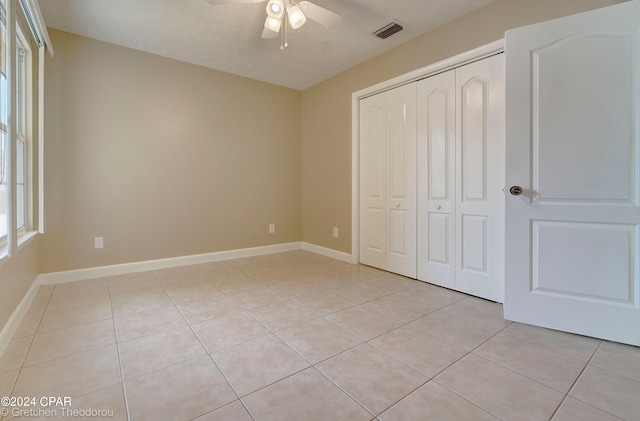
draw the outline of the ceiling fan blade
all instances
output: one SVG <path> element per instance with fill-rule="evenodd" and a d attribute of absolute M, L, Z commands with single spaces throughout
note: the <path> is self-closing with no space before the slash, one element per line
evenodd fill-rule
<path fill-rule="evenodd" d="M 262 39 L 271 39 L 276 38 L 279 36 L 279 32 L 276 32 L 268 28 L 264 27 L 263 30 L 262 35 Z"/>
<path fill-rule="evenodd" d="M 212 5 L 223 5 L 234 4 L 255 3 L 260 3 L 266 0 L 207 0 L 208 3 Z"/>
<path fill-rule="evenodd" d="M 329 26 L 334 25 L 338 23 L 343 20 L 343 17 L 329 10 L 308 1 L 302 1 L 297 4 L 303 12 L 306 17 L 325 26 Z"/>

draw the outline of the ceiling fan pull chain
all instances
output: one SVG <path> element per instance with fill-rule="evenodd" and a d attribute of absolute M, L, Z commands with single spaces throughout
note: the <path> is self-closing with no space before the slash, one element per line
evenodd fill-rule
<path fill-rule="evenodd" d="M 288 46 L 288 28 L 289 18 L 288 13 L 285 14 L 284 25 L 284 47 L 287 48 Z"/>
<path fill-rule="evenodd" d="M 283 50 L 288 47 L 288 15 L 285 13 L 283 17 L 283 27 L 282 32 L 283 30 L 283 35 L 284 43 L 282 44 L 281 45 L 280 49 Z"/>

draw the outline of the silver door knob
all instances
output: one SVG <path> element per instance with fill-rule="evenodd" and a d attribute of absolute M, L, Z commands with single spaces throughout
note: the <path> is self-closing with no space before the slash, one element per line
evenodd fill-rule
<path fill-rule="evenodd" d="M 509 191 L 510 191 L 511 194 L 515 196 L 521 195 L 523 191 L 522 187 L 518 186 L 512 186 Z"/>
<path fill-rule="evenodd" d="M 396 203 L 395 206 L 397 208 L 401 207 L 400 206 L 400 203 Z"/>
<path fill-rule="evenodd" d="M 437 205 L 436 208 L 437 209 L 439 210 L 443 207 L 441 205 Z"/>

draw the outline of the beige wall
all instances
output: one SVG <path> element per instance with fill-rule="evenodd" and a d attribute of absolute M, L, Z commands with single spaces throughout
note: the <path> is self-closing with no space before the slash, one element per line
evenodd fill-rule
<path fill-rule="evenodd" d="M 226 250 L 302 240 L 344 252 L 351 252 L 351 96 L 352 92 L 500 38 L 507 29 L 612 4 L 615 0 L 500 0 L 302 92 L 287 89 L 53 30 L 51 34 L 57 57 L 47 62 L 46 85 L 46 233 L 41 240 L 41 273 Z M 92 240 L 103 235 L 106 248 L 95 251 Z M 276 235 L 267 234 L 267 224 L 276 223 Z M 333 226 L 340 227 L 340 238 L 332 238 Z"/>
<path fill-rule="evenodd" d="M 45 136 L 45 166 L 46 234 L 42 236 L 40 267 L 42 273 L 267 245 L 301 240 L 301 93 L 296 91 L 50 29 L 56 59 L 46 61 Z M 104 236 L 104 250 L 94 250 L 94 239 L 98 236 Z M 268 234 L 268 223 L 276 223 L 276 234 Z"/>
<path fill-rule="evenodd" d="M 7 322 L 27 293 L 31 287 L 39 273 L 39 239 L 36 237 L 22 246 L 15 256 L 3 262 L 0 266 L 0 330 L 1 332 Z"/>
<path fill-rule="evenodd" d="M 505 30 L 609 5 L 619 2 L 615 0 L 497 0 L 491 4 L 372 59 L 304 91 L 302 97 L 302 212 L 304 241 L 344 252 L 351 253 L 351 131 L 351 93 L 502 38 Z M 331 229 L 335 226 L 340 227 L 340 238 L 333 238 Z"/>

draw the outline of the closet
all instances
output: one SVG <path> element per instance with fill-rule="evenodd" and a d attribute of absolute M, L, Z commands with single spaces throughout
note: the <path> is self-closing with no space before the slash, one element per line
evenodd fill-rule
<path fill-rule="evenodd" d="M 504 192 L 505 145 L 504 128 L 504 54 L 498 54 L 361 99 L 359 116 L 360 156 L 360 262 L 369 265 L 470 294 L 500 302 L 504 300 Z"/>

